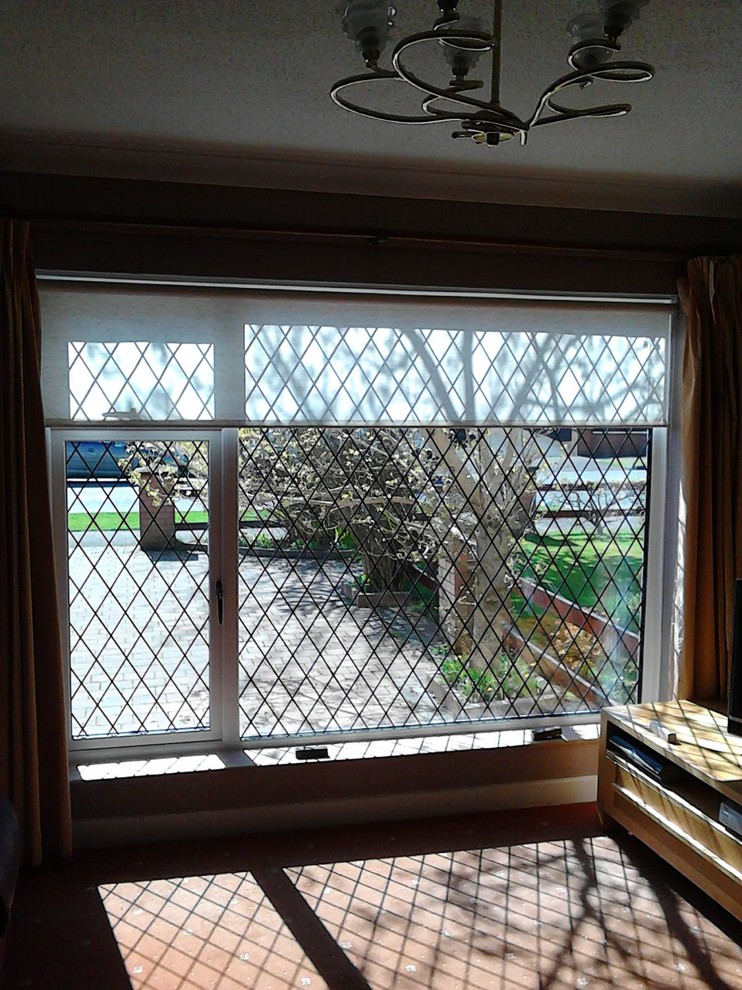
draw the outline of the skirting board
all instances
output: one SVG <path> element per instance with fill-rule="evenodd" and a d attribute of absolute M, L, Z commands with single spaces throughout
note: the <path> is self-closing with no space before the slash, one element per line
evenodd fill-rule
<path fill-rule="evenodd" d="M 597 775 L 500 784 L 442 791 L 414 792 L 404 799 L 397 795 L 377 795 L 350 801 L 332 800 L 291 804 L 187 813 L 113 817 L 94 820 L 78 820 L 73 823 L 73 841 L 75 849 L 92 848 L 213 837 L 227 835 L 378 822 L 389 822 L 446 815 L 595 802 L 597 795 Z"/>

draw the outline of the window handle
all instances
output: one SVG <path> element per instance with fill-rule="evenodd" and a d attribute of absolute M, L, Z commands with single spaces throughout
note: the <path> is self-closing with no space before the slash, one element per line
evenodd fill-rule
<path fill-rule="evenodd" d="M 215 590 L 216 590 L 217 614 L 219 624 L 221 625 L 223 620 L 223 586 L 221 580 L 217 580 Z"/>

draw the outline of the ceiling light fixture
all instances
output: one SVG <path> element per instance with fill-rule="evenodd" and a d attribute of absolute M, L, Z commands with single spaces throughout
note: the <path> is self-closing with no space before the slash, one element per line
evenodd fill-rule
<path fill-rule="evenodd" d="M 632 109 L 627 103 L 596 106 L 585 109 L 567 107 L 556 101 L 559 94 L 572 87 L 584 88 L 599 80 L 630 83 L 650 81 L 655 69 L 645 62 L 610 60 L 622 50 L 618 40 L 649 0 L 600 0 L 600 13 L 583 13 L 572 19 L 567 27 L 572 43 L 567 58 L 572 71 L 554 81 L 541 95 L 531 116 L 523 120 L 500 104 L 500 72 L 502 21 L 502 0 L 494 0 L 493 32 L 487 33 L 480 18 L 460 15 L 457 0 L 436 0 L 440 13 L 431 30 L 405 36 L 392 52 L 392 70 L 378 67 L 396 11 L 386 0 L 352 0 L 341 5 L 344 30 L 362 56 L 368 71 L 341 79 L 332 86 L 331 95 L 336 104 L 354 113 L 389 122 L 414 124 L 457 123 L 453 138 L 467 137 L 479 144 L 494 146 L 518 136 L 523 145 L 533 127 L 579 118 L 622 116 Z M 403 81 L 423 94 L 420 114 L 412 115 L 389 113 L 360 105 L 346 95 L 351 88 L 387 80 Z M 439 87 L 417 76 L 404 62 L 412 49 L 433 44 L 440 46 L 453 76 L 447 86 Z M 491 53 L 490 100 L 475 99 L 470 93 L 485 86 L 483 81 L 466 78 L 483 53 Z"/>

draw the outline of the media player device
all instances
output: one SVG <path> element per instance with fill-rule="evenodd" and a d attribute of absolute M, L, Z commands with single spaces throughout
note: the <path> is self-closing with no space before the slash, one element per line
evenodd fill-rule
<path fill-rule="evenodd" d="M 607 748 L 622 755 L 627 761 L 640 769 L 656 780 L 667 783 L 678 777 L 679 773 L 678 768 L 671 762 L 664 760 L 661 756 L 631 737 L 625 735 L 618 730 L 614 730 L 608 737 Z"/>
<path fill-rule="evenodd" d="M 742 807 L 730 801 L 722 801 L 720 805 L 719 814 L 719 822 L 736 835 L 742 837 Z"/>

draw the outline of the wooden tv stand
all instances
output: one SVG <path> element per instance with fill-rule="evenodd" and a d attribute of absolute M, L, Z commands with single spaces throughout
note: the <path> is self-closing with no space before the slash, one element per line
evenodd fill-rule
<path fill-rule="evenodd" d="M 726 716 L 689 701 L 611 707 L 603 710 L 598 781 L 598 811 L 605 826 L 613 819 L 659 854 L 742 922 L 742 836 L 737 836 L 719 822 L 719 805 L 724 798 L 742 807 L 742 737 L 726 733 Z M 667 779 L 659 780 L 613 749 L 610 737 L 618 731 L 670 764 Z M 676 733 L 677 743 L 667 741 L 666 733 Z"/>

